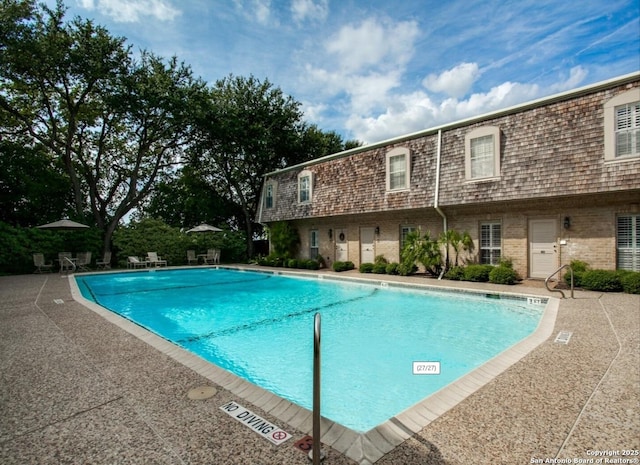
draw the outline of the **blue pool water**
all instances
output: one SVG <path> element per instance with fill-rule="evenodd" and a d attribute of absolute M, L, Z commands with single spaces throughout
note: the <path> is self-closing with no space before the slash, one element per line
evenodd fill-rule
<path fill-rule="evenodd" d="M 545 306 L 529 304 L 526 300 L 498 299 L 463 293 L 447 293 L 327 280 L 291 277 L 267 273 L 203 268 L 195 269 L 76 276 L 82 295 L 227 370 L 303 407 L 312 409 L 313 318 L 316 311 L 322 315 L 322 410 L 324 416 L 356 431 L 365 432 L 397 414 L 477 367 L 534 332 Z M 439 361 L 441 369 L 440 375 L 413 375 L 413 361 Z"/>

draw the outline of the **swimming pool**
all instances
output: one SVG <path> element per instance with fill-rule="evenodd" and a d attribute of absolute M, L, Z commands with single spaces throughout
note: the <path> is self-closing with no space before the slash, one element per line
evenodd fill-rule
<path fill-rule="evenodd" d="M 209 268 L 76 276 L 83 296 L 127 318 L 184 348 L 278 395 L 309 409 L 312 399 L 312 336 L 313 314 L 322 313 L 323 416 L 358 432 L 368 431 L 472 370 L 532 333 L 538 325 L 545 304 L 541 300 L 500 298 L 496 295 L 455 294 L 364 283 L 351 283 L 262 273 Z M 415 361 L 440 362 L 440 375 L 415 375 L 412 368 Z"/>

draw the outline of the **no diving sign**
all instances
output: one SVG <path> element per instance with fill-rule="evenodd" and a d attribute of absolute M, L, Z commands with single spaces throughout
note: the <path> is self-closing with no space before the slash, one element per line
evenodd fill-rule
<path fill-rule="evenodd" d="M 276 445 L 280 445 L 281 444 L 291 437 L 291 435 L 283 430 L 247 409 L 234 401 L 230 401 L 219 408 Z"/>

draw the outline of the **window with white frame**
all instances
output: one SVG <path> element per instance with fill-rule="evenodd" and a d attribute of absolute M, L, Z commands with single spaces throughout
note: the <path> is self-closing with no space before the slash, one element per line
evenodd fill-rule
<path fill-rule="evenodd" d="M 394 148 L 386 154 L 386 191 L 395 191 L 407 189 L 409 188 L 410 176 L 410 152 L 408 148 L 399 147 L 401 148 Z"/>
<path fill-rule="evenodd" d="M 307 170 L 303 170 L 298 176 L 298 203 L 310 203 L 312 198 L 312 173 Z"/>
<path fill-rule="evenodd" d="M 640 213 L 633 215 L 622 215 L 617 218 L 617 269 L 623 270 L 640 271 Z"/>
<path fill-rule="evenodd" d="M 405 245 L 407 236 L 411 233 L 417 230 L 414 226 L 401 226 L 400 233 L 400 253 L 401 253 Z"/>
<path fill-rule="evenodd" d="M 493 178 L 500 176 L 500 132 L 499 127 L 489 126 L 474 129 L 465 136 L 465 172 L 467 180 L 477 180 Z"/>
<path fill-rule="evenodd" d="M 275 183 L 271 182 L 270 182 L 266 184 L 265 189 L 265 208 L 268 209 L 274 208 L 275 204 Z"/>
<path fill-rule="evenodd" d="M 621 94 L 609 100 L 604 106 L 604 123 L 605 131 L 604 135 L 605 151 L 605 161 L 614 161 L 630 159 L 635 159 L 640 156 L 640 88 L 635 88 Z"/>
<path fill-rule="evenodd" d="M 488 222 L 480 224 L 480 264 L 486 264 L 497 265 L 500 263 L 501 255 L 501 223 L 497 222 Z"/>
<path fill-rule="evenodd" d="M 310 233 L 310 257 L 311 259 L 315 259 L 318 257 L 319 253 L 319 237 L 318 230 L 311 230 Z"/>

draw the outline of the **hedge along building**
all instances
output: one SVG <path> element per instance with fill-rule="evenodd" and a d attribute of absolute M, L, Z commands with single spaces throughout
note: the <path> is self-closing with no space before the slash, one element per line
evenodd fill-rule
<path fill-rule="evenodd" d="M 449 229 L 469 232 L 475 243 L 475 262 L 496 264 L 503 258 L 509 259 L 522 277 L 545 278 L 572 260 L 586 261 L 592 268 L 640 270 L 640 73 L 635 73 L 470 119 L 460 121 L 335 154 L 266 174 L 257 221 L 267 225 L 283 221 L 290 222 L 300 233 L 299 258 L 323 257 L 329 267 L 333 261 L 372 262 L 380 254 L 390 262 L 399 261 L 404 238 L 411 230 L 429 231 L 432 238 Z"/>

